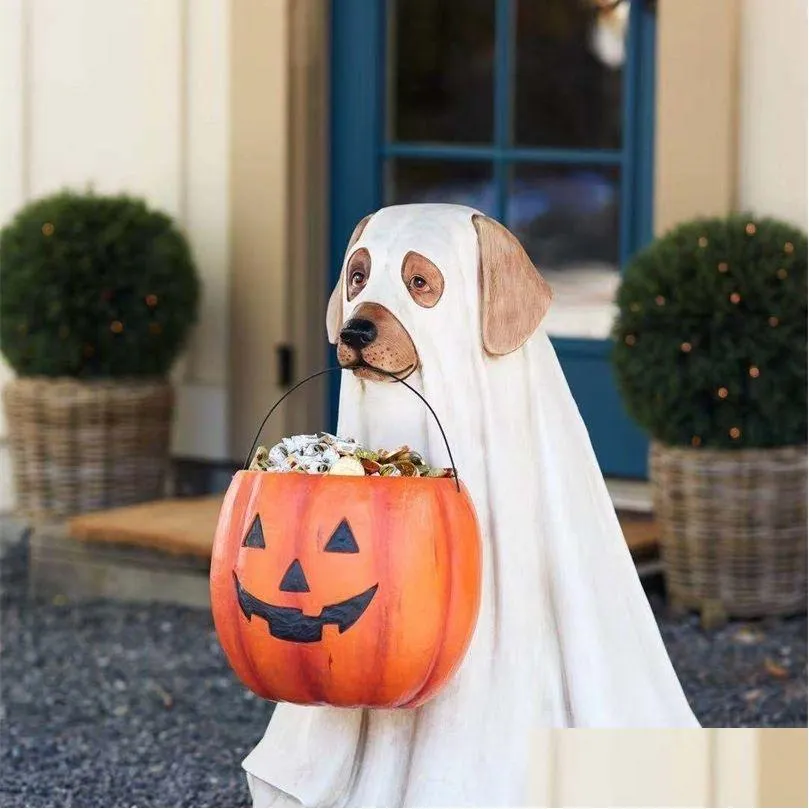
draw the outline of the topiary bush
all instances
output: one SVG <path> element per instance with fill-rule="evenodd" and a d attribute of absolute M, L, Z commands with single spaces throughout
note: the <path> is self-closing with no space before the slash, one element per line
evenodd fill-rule
<path fill-rule="evenodd" d="M 727 218 L 703 218 L 680 225 L 637 254 L 627 268 L 617 297 L 619 311 L 613 331 L 615 343 L 612 355 L 619 388 L 629 413 L 653 438 L 665 444 L 722 448 L 771 447 L 806 444 L 807 437 L 807 237 L 795 227 L 775 220 L 735 214 Z"/>
<path fill-rule="evenodd" d="M 127 196 L 107 196 L 67 191 L 36 200 L 25 206 L 0 232 L 0 349 L 9 363 L 19 375 L 71 376 L 80 378 L 164 376 L 179 354 L 197 314 L 200 286 L 187 241 L 166 214 L 149 209 L 143 201 Z"/>

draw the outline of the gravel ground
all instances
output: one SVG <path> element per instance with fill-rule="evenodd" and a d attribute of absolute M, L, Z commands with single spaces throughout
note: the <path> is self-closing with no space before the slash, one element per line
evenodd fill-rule
<path fill-rule="evenodd" d="M 0 806 L 247 806 L 250 800 L 239 762 L 264 732 L 271 708 L 241 686 L 224 661 L 207 612 L 161 605 L 140 606 L 98 602 L 80 605 L 25 600 L 27 548 L 23 541 L 7 545 L 0 570 L 2 650 L 0 654 Z M 703 633 L 696 618 L 674 619 L 666 616 L 663 599 L 654 592 L 650 595 L 666 644 L 696 714 L 704 726 L 807 726 L 807 622 L 805 617 L 767 623 L 733 623 L 714 633 Z"/>

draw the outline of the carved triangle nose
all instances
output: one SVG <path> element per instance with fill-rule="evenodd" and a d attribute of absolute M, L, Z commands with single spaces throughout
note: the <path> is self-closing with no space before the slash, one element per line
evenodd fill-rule
<path fill-rule="evenodd" d="M 310 589 L 301 564 L 298 559 L 295 559 L 288 568 L 281 581 L 279 589 L 284 592 L 309 592 Z"/>

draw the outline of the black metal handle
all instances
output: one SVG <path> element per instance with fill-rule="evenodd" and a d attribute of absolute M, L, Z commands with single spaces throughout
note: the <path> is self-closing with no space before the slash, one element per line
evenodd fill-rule
<path fill-rule="evenodd" d="M 333 366 L 312 374 L 297 383 L 279 398 L 265 416 L 254 438 L 244 464 L 244 469 L 248 468 L 262 431 L 268 420 L 279 405 L 292 393 L 298 388 L 315 378 L 328 373 L 347 370 L 339 366 Z M 449 443 L 442 425 L 435 412 L 425 397 L 403 379 L 391 372 L 368 365 L 369 369 L 389 376 L 397 382 L 402 384 L 415 394 L 426 406 L 433 417 L 440 431 L 448 453 L 454 478 L 456 483 L 456 489 L 460 494 L 460 486 L 456 467 Z"/>

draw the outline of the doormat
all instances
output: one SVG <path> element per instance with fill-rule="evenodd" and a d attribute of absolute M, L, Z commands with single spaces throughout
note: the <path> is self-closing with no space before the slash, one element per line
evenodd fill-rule
<path fill-rule="evenodd" d="M 210 559 L 213 539 L 223 498 L 222 494 L 208 497 L 170 499 L 90 513 L 68 520 L 68 535 L 80 541 L 137 546 L 179 555 L 188 555 Z M 653 516 L 647 513 L 622 511 L 617 513 L 630 551 L 636 561 L 645 561 L 657 555 L 659 528 Z"/>
<path fill-rule="evenodd" d="M 176 555 L 191 556 L 210 559 L 215 531 L 224 494 L 207 497 L 168 499 L 90 513 L 72 518 L 67 522 L 67 533 L 71 538 L 85 542 L 135 546 L 157 550 Z"/>

